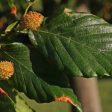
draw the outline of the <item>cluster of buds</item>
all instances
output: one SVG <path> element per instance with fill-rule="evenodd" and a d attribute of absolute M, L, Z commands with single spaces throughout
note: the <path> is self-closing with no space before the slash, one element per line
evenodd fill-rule
<path fill-rule="evenodd" d="M 23 15 L 23 16 L 20 21 L 20 28 L 25 29 L 37 30 L 40 26 L 42 23 L 44 19 L 44 16 L 42 14 L 35 12 L 29 11 L 27 14 Z"/>
<path fill-rule="evenodd" d="M 6 80 L 10 78 L 14 73 L 14 66 L 12 62 L 6 61 L 1 61 L 0 64 L 0 80 Z"/>

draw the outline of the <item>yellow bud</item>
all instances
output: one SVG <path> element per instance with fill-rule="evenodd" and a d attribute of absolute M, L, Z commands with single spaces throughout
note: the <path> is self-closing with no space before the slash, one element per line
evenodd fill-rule
<path fill-rule="evenodd" d="M 44 16 L 42 14 L 35 12 L 29 11 L 31 12 L 29 12 L 22 17 L 20 23 L 20 28 L 25 29 L 37 30 L 40 26 L 42 23 L 44 19 Z"/>
<path fill-rule="evenodd" d="M 0 79 L 3 80 L 9 79 L 14 73 L 14 64 L 12 62 L 6 61 L 1 61 L 0 64 Z"/>

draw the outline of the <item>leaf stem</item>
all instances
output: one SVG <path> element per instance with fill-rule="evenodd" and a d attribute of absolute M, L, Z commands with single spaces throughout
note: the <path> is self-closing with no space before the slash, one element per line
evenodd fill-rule
<path fill-rule="evenodd" d="M 28 2 L 28 5 L 24 13 L 24 16 L 28 11 L 29 9 L 36 1 L 32 2 Z"/>

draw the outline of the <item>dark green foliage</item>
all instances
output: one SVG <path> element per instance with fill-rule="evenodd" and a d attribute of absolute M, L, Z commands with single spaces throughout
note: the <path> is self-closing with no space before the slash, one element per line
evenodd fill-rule
<path fill-rule="evenodd" d="M 11 101 L 7 96 L 1 95 L 0 96 L 0 111 L 5 112 L 15 112 L 15 110 L 14 106 Z"/>
<path fill-rule="evenodd" d="M 6 87 L 6 92 L 8 92 L 8 96 L 0 96 L 1 102 L 0 109 L 6 109 L 3 107 L 8 106 L 9 108 L 9 112 L 19 112 L 16 106 L 17 102 L 16 101 L 16 97 L 19 92 L 16 91 L 22 92 L 30 98 L 40 103 L 51 102 L 56 100 L 54 99 L 60 97 L 65 96 L 69 97 L 74 104 L 77 111 L 81 112 L 80 105 L 70 85 L 69 80 L 70 77 L 80 76 L 85 77 L 95 77 L 112 76 L 112 34 L 112 26 L 108 23 L 102 19 L 91 14 L 83 13 L 77 13 L 69 9 L 65 9 L 62 13 L 56 15 L 52 18 L 47 18 L 42 26 L 36 31 L 26 30 L 26 31 L 18 29 L 18 21 L 10 25 L 5 31 L 5 33 L 0 36 L 0 61 L 6 61 L 4 60 L 10 61 L 14 63 L 14 75 L 8 80 L 4 81 L 0 81 L 0 88 Z M 26 112 L 27 109 L 31 112 L 33 111 L 26 105 L 26 110 L 21 112 Z M 17 93 L 13 95 L 13 90 L 15 90 Z M 10 94 L 9 90 L 7 88 L 9 88 L 12 93 Z M 25 104 L 22 98 L 23 104 L 21 105 Z M 4 84 L 5 81 L 8 84 Z"/>
<path fill-rule="evenodd" d="M 20 43 L 13 43 L 11 44 L 3 45 L 1 50 L 0 53 L 2 57 L 2 60 L 9 60 L 14 63 L 15 73 L 11 80 L 10 79 L 11 86 L 12 86 L 21 92 L 23 92 L 28 96 L 33 99 L 34 99 L 38 102 L 47 102 L 54 101 L 56 97 L 60 97 L 64 95 L 65 96 L 69 96 L 77 105 L 78 103 L 78 102 L 76 98 L 73 93 L 73 91 L 69 88 L 60 88 L 60 87 L 47 84 L 46 82 L 41 80 L 41 79 L 37 77 L 38 75 L 39 74 L 35 74 L 32 69 L 32 64 L 31 66 L 29 51 L 27 47 Z"/>
<path fill-rule="evenodd" d="M 65 12 L 56 17 L 52 20 L 47 20 L 51 22 L 46 22 L 46 27 L 48 28 L 45 28 L 37 32 L 34 32 L 35 37 L 37 41 L 38 45 L 37 47 L 39 47 L 41 51 L 47 59 L 52 60 L 54 61 L 60 71 L 67 71 L 69 75 L 78 76 L 83 76 L 87 77 L 96 76 L 108 76 L 112 74 L 111 50 L 111 44 L 112 26 L 106 22 L 102 19 L 93 15 L 84 13 L 75 13 L 71 11 L 69 12 Z"/>

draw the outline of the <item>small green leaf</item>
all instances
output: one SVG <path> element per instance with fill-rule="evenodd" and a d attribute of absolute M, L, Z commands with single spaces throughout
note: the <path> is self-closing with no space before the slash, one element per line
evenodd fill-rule
<path fill-rule="evenodd" d="M 5 29 L 5 33 L 9 32 L 17 25 L 18 21 L 16 21 L 12 23 Z"/>
<path fill-rule="evenodd" d="M 34 46 L 37 46 L 38 45 L 35 39 L 35 37 L 32 31 L 30 30 L 29 29 L 28 34 L 29 38 L 31 42 Z"/>
<path fill-rule="evenodd" d="M 15 105 L 16 111 L 17 112 L 33 112 L 35 111 L 31 109 L 21 96 L 17 95 L 16 95 L 15 99 L 16 101 L 16 105 L 15 103 L 16 107 Z"/>

